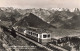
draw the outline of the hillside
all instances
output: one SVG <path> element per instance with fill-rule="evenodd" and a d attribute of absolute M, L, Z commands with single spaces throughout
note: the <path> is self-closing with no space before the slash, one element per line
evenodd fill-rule
<path fill-rule="evenodd" d="M 22 39 L 22 38 L 18 36 L 15 38 L 12 36 L 10 32 L 4 31 L 1 29 L 1 25 L 0 28 L 0 51 L 14 51 L 14 49 L 9 47 L 12 46 L 18 46 L 25 45 L 30 46 L 26 43 L 28 42 Z M 15 49 L 15 51 L 18 51 L 19 49 Z M 24 41 L 24 42 L 23 43 L 23 41 Z M 20 51 L 21 51 L 22 50 L 20 50 Z"/>
<path fill-rule="evenodd" d="M 50 23 L 52 25 L 57 27 L 58 28 L 71 29 L 77 29 L 77 27 L 80 27 L 80 23 L 79 25 L 80 19 L 80 15 L 79 11 L 77 16 L 77 13 L 68 11 L 57 11 L 53 14 L 52 19 Z"/>
<path fill-rule="evenodd" d="M 27 27 L 27 26 L 39 28 L 49 29 L 50 28 L 55 28 L 55 27 L 45 22 L 41 19 L 35 15 L 31 13 L 27 16 L 26 16 L 15 24 L 14 26 L 20 26 Z"/>

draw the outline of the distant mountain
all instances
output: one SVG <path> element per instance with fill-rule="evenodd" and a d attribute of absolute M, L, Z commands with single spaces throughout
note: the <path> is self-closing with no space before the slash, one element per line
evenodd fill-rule
<path fill-rule="evenodd" d="M 5 21 L 12 22 L 12 25 L 17 22 L 21 20 L 25 17 L 27 17 L 28 14 L 31 13 L 33 14 L 43 21 L 54 26 L 58 28 L 62 28 L 65 29 L 63 28 L 68 29 L 77 29 L 75 28 L 79 29 L 80 25 L 79 23 L 80 21 L 79 22 L 80 18 L 80 10 L 77 8 L 74 9 L 74 11 L 70 11 L 72 10 L 65 8 L 67 9 L 63 8 L 59 8 L 53 9 L 55 8 L 49 9 L 45 9 L 41 8 L 35 9 L 37 8 L 25 9 L 15 9 L 11 7 L 10 8 L 6 8 L 2 7 L 4 8 L 0 8 L 0 19 L 1 21 Z M 33 26 L 35 26 L 31 24 L 33 23 L 29 24 Z M 26 25 L 28 24 L 27 22 Z M 23 23 L 25 22 L 21 22 Z M 36 23 L 37 23 L 37 22 L 36 21 Z M 23 24 L 23 25 L 24 25 L 25 24 Z M 44 27 L 44 26 L 43 25 L 43 27 Z"/>
<path fill-rule="evenodd" d="M 33 27 L 46 29 L 51 28 L 55 28 L 55 27 L 45 22 L 41 19 L 35 15 L 31 13 L 27 16 L 26 16 L 15 24 L 14 26 L 18 26 L 29 27 L 27 26 Z"/>
<path fill-rule="evenodd" d="M 0 19 L 1 21 L 5 21 L 12 22 L 12 24 L 13 24 L 18 21 L 18 18 L 22 16 L 20 14 L 16 9 L 10 8 L 0 8 Z"/>
<path fill-rule="evenodd" d="M 65 11 L 57 11 L 53 14 L 52 18 L 52 22 L 51 20 L 50 24 L 57 27 L 58 28 L 73 29 L 77 29 L 75 28 L 80 27 L 80 22 L 79 24 L 80 20 L 80 12 L 79 11 L 77 12 L 70 12 L 69 10 L 67 11 L 63 10 Z"/>
<path fill-rule="evenodd" d="M 47 22 L 49 22 L 51 18 L 50 19 L 50 15 L 54 13 L 56 11 L 52 10 L 49 10 L 40 8 L 38 9 L 33 8 L 31 9 L 24 9 L 26 10 L 17 9 L 17 10 L 20 14 L 25 15 L 27 13 L 32 13 L 40 18 L 44 21 Z"/>
<path fill-rule="evenodd" d="M 25 13 L 32 13 L 37 16 L 41 19 L 46 22 L 49 22 L 51 18 L 49 16 L 55 12 L 54 10 L 42 9 L 43 8 L 35 9 L 36 8 L 28 9 L 15 9 L 11 7 L 9 8 L 1 7 L 0 10 L 1 20 L 3 16 L 5 19 L 5 17 L 10 18 L 11 17 L 15 18 L 16 21 L 18 21 L 24 17 L 22 16 L 27 14 Z"/>

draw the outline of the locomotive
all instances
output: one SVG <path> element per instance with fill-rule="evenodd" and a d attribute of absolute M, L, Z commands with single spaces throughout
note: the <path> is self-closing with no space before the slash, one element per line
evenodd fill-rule
<path fill-rule="evenodd" d="M 49 31 L 43 31 L 45 30 L 38 31 L 41 29 L 36 29 L 30 30 L 33 28 L 26 30 L 25 29 L 24 34 L 25 36 L 41 44 L 45 45 L 49 42 L 51 42 L 51 33 L 47 32 Z"/>

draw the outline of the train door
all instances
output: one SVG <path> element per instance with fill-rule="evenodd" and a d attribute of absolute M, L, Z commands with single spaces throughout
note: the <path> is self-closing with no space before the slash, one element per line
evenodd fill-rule
<path fill-rule="evenodd" d="M 40 42 L 40 34 L 38 34 L 38 42 Z"/>

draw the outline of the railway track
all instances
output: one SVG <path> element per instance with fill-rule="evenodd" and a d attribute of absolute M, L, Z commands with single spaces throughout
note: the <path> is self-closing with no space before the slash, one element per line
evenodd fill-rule
<path fill-rule="evenodd" d="M 57 46 L 53 44 L 50 43 L 49 46 L 56 49 L 58 51 L 69 51 L 65 49 Z"/>

